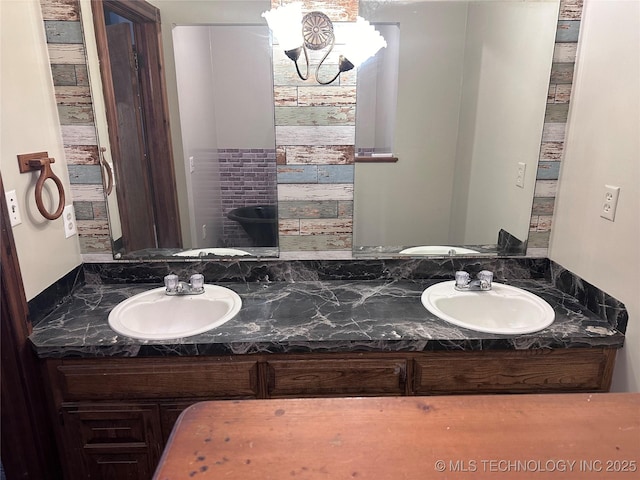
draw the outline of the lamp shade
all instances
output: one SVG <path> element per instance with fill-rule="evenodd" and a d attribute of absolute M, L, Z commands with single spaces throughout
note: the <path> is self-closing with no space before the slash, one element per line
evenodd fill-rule
<path fill-rule="evenodd" d="M 382 48 L 388 45 L 382 36 L 368 21 L 363 18 L 358 16 L 355 23 L 351 24 L 345 31 L 341 42 L 346 43 L 343 52 L 343 56 L 349 60 L 356 68 L 378 52 Z"/>
<path fill-rule="evenodd" d="M 301 29 L 302 17 L 302 3 L 298 2 L 286 4 L 262 13 L 262 17 L 265 18 L 272 33 L 277 39 L 281 47 L 285 51 L 292 50 L 301 47 L 303 44 L 302 27 Z"/>

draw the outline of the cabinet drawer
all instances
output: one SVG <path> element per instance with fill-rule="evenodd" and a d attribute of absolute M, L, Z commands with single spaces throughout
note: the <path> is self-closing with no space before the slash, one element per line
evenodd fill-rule
<path fill-rule="evenodd" d="M 253 360 L 236 360 L 231 357 L 219 358 L 213 357 L 197 357 L 187 358 L 168 357 L 156 359 L 111 359 L 107 362 L 96 360 L 60 361 L 49 364 L 49 372 L 53 384 L 58 386 L 58 401 L 95 400 L 154 398 L 218 397 L 231 398 L 247 398 L 257 396 L 257 363 Z"/>
<path fill-rule="evenodd" d="M 157 460 L 151 460 L 148 455 L 144 454 L 129 453 L 109 454 L 89 452 L 84 459 L 87 469 L 75 478 L 82 479 L 117 480 L 130 480 L 150 479 L 152 476 L 157 464 Z"/>
<path fill-rule="evenodd" d="M 615 350 L 603 348 L 586 348 L 584 349 L 544 349 L 512 351 L 460 352 L 440 352 L 426 353 L 415 359 L 413 392 L 417 394 L 495 393 L 537 393 L 557 391 L 604 391 L 608 390 L 615 357 Z"/>
<path fill-rule="evenodd" d="M 268 376 L 268 392 L 270 397 L 295 396 L 316 396 L 329 395 L 333 396 L 348 395 L 402 395 L 405 391 L 406 369 L 406 361 L 402 359 L 350 359 L 275 360 L 267 362 Z"/>
<path fill-rule="evenodd" d="M 82 449 L 95 451 L 102 449 L 108 451 L 120 446 L 125 446 L 129 449 L 134 450 L 139 448 L 146 449 L 150 443 L 155 444 L 159 438 L 157 430 L 158 417 L 158 407 L 154 405 L 107 404 L 80 404 L 76 405 L 65 405 L 62 410 L 64 426 L 74 433 L 75 440 Z"/>
<path fill-rule="evenodd" d="M 135 479 L 150 478 L 160 457 L 162 448 L 159 424 L 159 414 L 157 405 L 97 403 L 80 403 L 76 404 L 64 404 L 61 410 L 63 448 L 61 452 L 66 460 L 66 478 L 75 479 Z"/>

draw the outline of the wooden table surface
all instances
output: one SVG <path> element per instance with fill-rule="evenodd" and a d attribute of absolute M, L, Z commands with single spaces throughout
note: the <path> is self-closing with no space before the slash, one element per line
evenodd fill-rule
<path fill-rule="evenodd" d="M 521 478 L 640 479 L 640 394 L 597 394 L 573 394 L 290 399 L 201 402 L 188 408 L 177 422 L 154 477 L 159 480 L 218 479 L 445 479 L 517 479 Z"/>

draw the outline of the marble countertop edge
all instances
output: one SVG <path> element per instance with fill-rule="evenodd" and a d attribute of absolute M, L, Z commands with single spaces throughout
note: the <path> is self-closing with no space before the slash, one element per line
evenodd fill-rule
<path fill-rule="evenodd" d="M 420 293 L 436 280 L 369 280 L 363 281 L 320 281 L 223 284 L 240 294 L 244 307 L 236 317 L 220 327 L 196 336 L 162 342 L 138 340 L 118 335 L 108 326 L 108 312 L 123 299 L 158 285 L 147 284 L 125 285 L 84 285 L 35 327 L 29 340 L 40 358 L 93 357 L 144 357 L 180 355 L 228 355 L 329 352 L 416 352 L 454 350 L 518 350 L 552 348 L 623 347 L 624 335 L 610 324 L 585 308 L 574 298 L 557 290 L 548 282 L 537 280 L 515 280 L 511 283 L 539 295 L 553 305 L 557 320 L 547 329 L 531 334 L 512 336 L 483 334 L 452 325 L 430 314 L 420 303 Z"/>

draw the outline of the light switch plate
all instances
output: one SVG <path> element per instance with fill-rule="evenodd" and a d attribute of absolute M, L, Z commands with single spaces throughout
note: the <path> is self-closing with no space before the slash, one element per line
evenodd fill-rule
<path fill-rule="evenodd" d="M 12 227 L 18 225 L 22 223 L 21 218 L 19 206 L 17 200 L 16 190 L 13 190 L 5 192 L 6 203 L 9 214 L 10 219 L 10 223 Z"/>

